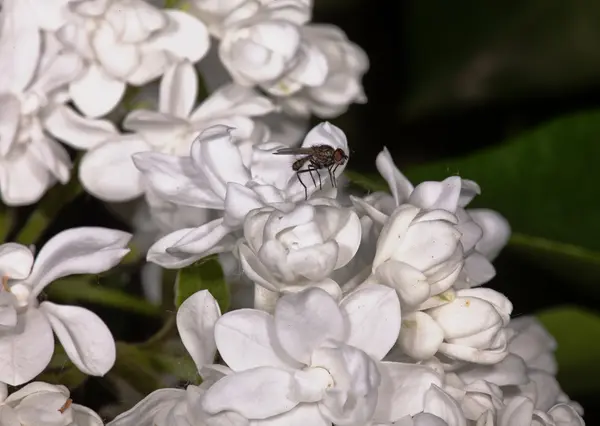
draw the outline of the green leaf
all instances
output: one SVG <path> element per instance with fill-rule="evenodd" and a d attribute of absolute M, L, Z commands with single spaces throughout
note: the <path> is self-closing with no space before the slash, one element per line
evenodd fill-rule
<path fill-rule="evenodd" d="M 558 348 L 556 352 L 556 357 L 560 367 L 557 378 L 566 393 L 574 395 L 600 391 L 600 362 L 600 317 L 591 312 L 572 307 L 560 307 L 543 312 L 537 315 L 539 319 L 558 342 Z"/>
<path fill-rule="evenodd" d="M 514 234 L 509 244 L 510 249 L 539 267 L 558 274 L 572 282 L 581 282 L 598 291 L 600 280 L 600 199 L 598 187 L 600 180 L 600 168 L 597 163 L 600 158 L 600 111 L 593 111 L 564 117 L 514 138 L 501 145 L 483 150 L 463 158 L 444 160 L 402 171 L 416 184 L 428 180 L 441 180 L 452 175 L 474 180 L 480 184 L 483 192 L 468 206 L 490 208 L 496 210 L 506 217 L 511 225 Z M 350 173 L 349 178 L 368 190 L 384 190 L 386 185 L 382 178 L 357 176 Z"/>
<path fill-rule="evenodd" d="M 55 281 L 44 290 L 51 299 L 67 303 L 88 302 L 121 309 L 138 314 L 149 316 L 161 316 L 162 313 L 159 308 L 143 300 L 127 294 L 125 292 L 100 285 L 93 284 L 94 280 L 99 280 L 94 276 L 72 276 Z"/>
<path fill-rule="evenodd" d="M 160 376 L 160 371 L 157 369 L 148 353 L 138 347 L 122 342 L 117 342 L 117 357 L 111 373 L 118 376 L 144 395 L 146 395 L 162 387 Z"/>
<path fill-rule="evenodd" d="M 406 59 L 409 91 L 402 112 L 411 116 L 422 115 L 447 108 L 536 96 L 548 98 L 566 93 L 585 90 L 587 86 L 596 85 L 600 69 L 600 52 L 597 48 L 600 32 L 598 24 L 599 3 L 594 0 L 548 2 L 544 0 L 493 0 L 482 2 L 475 0 L 460 0 L 456 2 L 442 2 L 434 0 L 412 1 L 410 7 L 403 8 L 403 43 L 406 47 Z"/>
<path fill-rule="evenodd" d="M 199 384 L 201 380 L 198 370 L 194 362 L 187 353 L 178 356 L 154 351 L 149 354 L 151 360 L 156 369 L 164 373 L 171 374 L 183 381 Z"/>
<path fill-rule="evenodd" d="M 185 268 L 181 269 L 178 273 L 175 285 L 175 304 L 177 308 L 191 295 L 201 290 L 208 290 L 217 301 L 223 314 L 229 308 L 230 298 L 229 290 L 225 282 L 221 266 L 216 256 L 211 256 Z"/>

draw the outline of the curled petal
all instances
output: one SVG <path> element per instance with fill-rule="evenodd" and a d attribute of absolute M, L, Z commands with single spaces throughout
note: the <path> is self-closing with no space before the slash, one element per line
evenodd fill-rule
<path fill-rule="evenodd" d="M 160 86 L 159 99 L 159 112 L 171 115 L 178 117 L 187 119 L 196 100 L 198 88 L 198 79 L 195 68 L 189 61 L 185 60 L 174 65 L 163 75 Z"/>
<path fill-rule="evenodd" d="M 171 247 L 166 249 L 169 254 L 178 253 L 185 253 L 198 254 L 204 257 L 209 255 L 226 251 L 232 247 L 233 242 L 226 238 L 232 229 L 223 224 L 223 219 L 219 218 L 193 229 L 185 235 Z"/>
<path fill-rule="evenodd" d="M 56 305 L 50 302 L 43 302 L 40 306 L 40 310 L 46 315 L 53 329 L 69 357 L 79 370 L 89 375 L 102 376 L 107 373 L 114 364 L 116 357 L 116 348 L 114 338 L 105 323 L 94 313 L 81 307 Z"/>
<path fill-rule="evenodd" d="M 476 245 L 476 249 L 490 260 L 495 259 L 502 249 L 507 243 L 511 234 L 511 229 L 507 220 L 497 212 L 489 209 L 469 209 L 468 213 L 472 218 L 483 230 L 483 235 L 481 239 Z"/>
<path fill-rule="evenodd" d="M 226 376 L 207 389 L 202 405 L 208 413 L 215 414 L 227 410 L 236 412 L 249 419 L 264 419 L 287 412 L 294 408 L 299 403 L 288 398 L 294 378 L 291 372 L 272 367 L 259 367 L 250 370 Z"/>
<path fill-rule="evenodd" d="M 408 355 L 417 360 L 425 360 L 431 358 L 438 350 L 444 339 L 444 332 L 436 322 L 426 313 L 417 311 L 404 316 L 402 320 L 402 328 L 401 328 L 398 341 L 403 351 Z"/>
<path fill-rule="evenodd" d="M 206 55 L 210 45 L 209 35 L 206 26 L 200 20 L 185 12 L 173 9 L 167 9 L 162 12 L 168 16 L 168 26 L 149 41 L 149 47 L 164 50 L 181 59 L 187 59 L 194 64 Z M 194 40 L 194 43 L 190 43 L 189 40 Z"/>
<path fill-rule="evenodd" d="M 112 426 L 128 426 L 132 425 L 143 426 L 153 426 L 155 416 L 160 412 L 173 406 L 185 397 L 186 391 L 182 389 L 160 389 L 151 393 L 126 412 L 122 413 L 109 423 Z"/>
<path fill-rule="evenodd" d="M 46 285 L 57 279 L 68 275 L 89 273 L 94 274 L 106 271 L 116 265 L 130 250 L 125 248 L 133 235 L 122 231 L 98 227 L 80 227 L 66 230 L 51 238 L 42 248 L 37 257 L 30 276 L 26 280 L 33 288 L 32 292 L 35 296 L 40 293 Z"/>
<path fill-rule="evenodd" d="M 201 258 L 203 254 L 193 254 L 181 252 L 167 252 L 167 249 L 171 247 L 179 241 L 186 235 L 195 230 L 197 228 L 184 228 L 167 235 L 155 242 L 149 249 L 146 258 L 148 262 L 152 262 L 168 269 L 178 269 L 190 265 Z"/>
<path fill-rule="evenodd" d="M 12 279 L 25 279 L 30 273 L 34 259 L 33 254 L 30 249 L 23 245 L 16 243 L 8 243 L 0 245 L 0 273 L 3 277 L 6 276 Z"/>
<path fill-rule="evenodd" d="M 406 263 L 393 260 L 388 260 L 376 268 L 375 274 L 378 281 L 387 285 L 396 290 L 397 294 L 404 306 L 416 306 L 426 301 L 430 295 L 430 287 L 428 279 L 424 274 L 417 269 Z"/>
<path fill-rule="evenodd" d="M 390 153 L 385 146 L 382 151 L 377 155 L 376 164 L 377 169 L 381 175 L 387 182 L 395 202 L 396 206 L 406 203 L 414 188 L 410 181 L 400 172 L 393 160 Z"/>
<path fill-rule="evenodd" d="M 432 414 L 444 420 L 448 425 L 459 426 L 466 426 L 467 422 L 458 403 L 449 395 L 436 385 L 432 384 L 430 389 L 426 392 L 425 397 L 424 412 Z"/>
<path fill-rule="evenodd" d="M 423 209 L 430 210 L 440 209 L 448 211 L 452 213 L 456 212 L 460 195 L 462 182 L 461 178 L 457 176 L 452 176 L 441 182 L 424 182 L 418 185 L 411 194 L 409 198 L 408 203 Z"/>

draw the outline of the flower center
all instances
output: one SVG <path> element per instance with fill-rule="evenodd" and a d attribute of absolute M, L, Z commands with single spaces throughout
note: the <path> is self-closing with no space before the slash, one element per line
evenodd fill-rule
<path fill-rule="evenodd" d="M 29 287 L 21 283 L 18 283 L 11 286 L 9 283 L 10 277 L 6 276 L 2 276 L 2 284 L 3 290 L 9 292 L 15 296 L 17 303 L 16 307 L 19 311 L 26 310 L 29 304 L 30 300 L 31 291 Z"/>

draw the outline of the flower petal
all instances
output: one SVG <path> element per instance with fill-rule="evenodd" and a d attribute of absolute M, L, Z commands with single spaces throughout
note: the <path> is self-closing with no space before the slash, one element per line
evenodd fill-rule
<path fill-rule="evenodd" d="M 172 66 L 163 76 L 161 80 L 159 92 L 159 112 L 171 115 L 181 118 L 187 119 L 195 103 L 198 90 L 198 79 L 195 68 L 189 61 L 185 60 Z"/>
<path fill-rule="evenodd" d="M 18 316 L 17 327 L 0 333 L 0 357 L 3 361 L 0 365 L 0 381 L 15 386 L 28 382 L 44 370 L 50 361 L 54 350 L 54 339 L 50 325 L 45 317 L 39 310 L 30 308 L 25 313 Z"/>
<path fill-rule="evenodd" d="M 262 420 L 256 420 L 252 421 L 252 426 L 331 426 L 331 421 L 325 418 L 320 411 L 317 404 L 299 404 L 298 406 L 285 413 Z"/>
<path fill-rule="evenodd" d="M 249 117 L 268 114 L 276 109 L 275 105 L 269 98 L 262 96 L 254 89 L 238 85 L 234 83 L 230 83 L 220 87 L 215 91 L 196 108 L 190 116 L 190 120 L 197 121 L 222 116 L 238 115 Z"/>
<path fill-rule="evenodd" d="M 491 365 L 481 365 L 475 366 L 470 364 L 468 368 L 459 369 L 457 373 L 461 379 L 467 384 L 480 380 L 484 380 L 499 386 L 507 386 L 524 385 L 528 383 L 529 379 L 527 375 L 527 366 L 522 358 L 511 353 L 499 363 Z"/>
<path fill-rule="evenodd" d="M 69 155 L 64 146 L 53 139 L 43 136 L 40 138 L 31 140 L 28 153 L 37 167 L 44 168 L 57 180 L 62 184 L 66 184 L 69 180 L 71 167 L 72 167 Z"/>
<path fill-rule="evenodd" d="M 238 248 L 241 266 L 246 276 L 256 284 L 263 287 L 268 290 L 275 292 L 279 291 L 278 279 L 275 279 L 269 270 L 246 244 L 242 243 Z"/>
<path fill-rule="evenodd" d="M 28 2 L 18 1 L 8 1 L 3 3 L 0 27 L 0 93 L 18 93 L 23 91 L 34 76 L 40 55 L 41 45 L 40 31 L 38 30 L 36 20 L 31 18 L 31 11 Z"/>
<path fill-rule="evenodd" d="M 21 103 L 17 97 L 11 94 L 3 94 L 0 95 L 0 101 L 2 104 L 2 109 L 0 112 L 0 154 L 3 158 L 8 154 L 16 140 L 19 127 L 21 112 Z"/>
<path fill-rule="evenodd" d="M 188 352 L 191 356 L 199 371 L 205 364 L 213 364 L 216 353 L 215 332 L 215 325 L 221 314 L 219 306 L 217 302 L 211 294 L 206 289 L 195 293 L 190 296 L 182 303 L 177 312 L 176 319 L 177 327 L 182 342 Z"/>
<path fill-rule="evenodd" d="M 529 398 L 518 396 L 510 401 L 498 416 L 498 426 L 530 426 L 532 423 L 532 419 L 534 408 L 533 402 Z"/>
<path fill-rule="evenodd" d="M 242 225 L 247 214 L 252 210 L 264 207 L 264 205 L 261 201 L 256 193 L 251 189 L 238 183 L 231 182 L 227 184 L 225 203 L 225 208 L 224 223 L 232 227 L 236 227 Z"/>
<path fill-rule="evenodd" d="M 141 173 L 136 167 L 132 159 L 133 154 L 150 150 L 150 146 L 139 135 L 125 135 L 101 144 L 86 153 L 82 159 L 79 169 L 79 178 L 86 191 L 104 201 L 115 202 L 125 202 L 136 198 L 142 195 L 145 189 Z"/>
<path fill-rule="evenodd" d="M 2 199 L 3 203 L 8 206 L 17 206 L 28 205 L 39 201 L 49 187 L 55 182 L 47 168 L 41 167 L 34 155 L 29 151 L 3 164 L 3 170 L 0 170 L 0 184 Z"/>
<path fill-rule="evenodd" d="M 230 368 L 236 372 L 248 370 L 258 367 L 269 367 L 288 368 L 296 363 L 284 355 L 275 338 L 275 327 L 272 316 L 265 312 L 251 309 L 242 309 L 225 314 L 217 323 L 215 327 L 215 338 L 220 355 Z"/>
<path fill-rule="evenodd" d="M 438 386 L 442 386 L 442 378 L 429 367 L 414 364 L 390 362 L 382 362 L 378 364 L 381 375 L 382 381 L 379 391 L 379 397 L 378 404 L 376 409 L 375 418 L 390 422 L 398 420 L 407 415 L 414 415 L 423 411 L 425 404 L 425 396 L 432 384 Z"/>
<path fill-rule="evenodd" d="M 346 325 L 344 319 L 336 301 L 325 291 L 317 288 L 311 288 L 302 292 L 293 294 L 287 294 L 279 299 L 274 313 L 276 334 L 284 350 L 295 359 L 309 366 L 312 351 L 328 339 L 340 341 L 345 341 L 347 332 Z"/>
<path fill-rule="evenodd" d="M 132 425 L 141 426 L 155 426 L 154 418 L 160 412 L 174 406 L 177 402 L 185 399 L 186 391 L 182 389 L 160 389 L 151 393 L 126 412 L 120 414 L 110 422 L 110 426 L 128 426 Z"/>
<path fill-rule="evenodd" d="M 104 426 L 104 422 L 99 416 L 99 415 L 89 408 L 78 404 L 72 404 L 70 407 L 73 413 L 73 422 L 78 426 Z"/>
<path fill-rule="evenodd" d="M 360 287 L 341 301 L 340 307 L 349 325 L 349 334 L 346 343 L 364 351 L 376 360 L 381 360 L 390 350 L 397 340 L 401 325 L 400 304 L 394 290 L 384 286 L 376 285 L 370 285 L 365 287 Z"/>
<path fill-rule="evenodd" d="M 44 126 L 52 135 L 71 146 L 77 149 L 87 150 L 96 146 L 100 143 L 119 134 L 113 123 L 107 120 L 91 119 L 80 115 L 72 109 L 64 105 L 57 105 L 52 107 L 50 113 L 44 117 Z"/>
<path fill-rule="evenodd" d="M 444 339 L 444 333 L 440 326 L 426 313 L 417 311 L 404 316 L 402 320 L 402 327 L 399 335 L 398 342 L 403 351 L 408 355 L 417 360 L 425 360 L 431 358 L 438 350 Z"/>
<path fill-rule="evenodd" d="M 467 422 L 458 403 L 449 395 L 436 385 L 432 384 L 429 390 L 426 392 L 425 397 L 424 412 L 432 414 L 444 420 L 448 425 L 457 426 L 467 426 Z"/>
<path fill-rule="evenodd" d="M 187 120 L 155 111 L 151 111 L 143 109 L 138 109 L 130 112 L 125 118 L 123 122 L 123 127 L 128 130 L 132 131 L 141 135 L 158 151 L 168 148 L 172 144 L 174 139 L 181 139 L 183 134 L 188 130 L 188 124 Z"/>
<path fill-rule="evenodd" d="M 146 260 L 157 264 L 168 269 L 179 269 L 190 265 L 201 258 L 203 254 L 193 254 L 180 252 L 168 253 L 166 250 L 171 247 L 196 228 L 184 228 L 166 235 L 154 243 L 148 250 Z"/>
<path fill-rule="evenodd" d="M 427 277 L 417 269 L 403 262 L 393 260 L 389 260 L 382 263 L 375 271 L 375 275 L 378 281 L 395 289 L 401 301 L 404 306 L 416 306 L 426 301 L 430 295 L 430 286 Z"/>
<path fill-rule="evenodd" d="M 41 392 L 31 394 L 19 402 L 14 409 L 18 416 L 21 424 L 44 424 L 49 425 L 72 424 L 72 409 L 68 407 L 62 411 L 61 409 L 65 404 L 68 399 L 65 395 L 57 391 Z"/>
<path fill-rule="evenodd" d="M 395 202 L 396 206 L 406 203 L 410 195 L 413 191 L 414 187 L 410 181 L 400 172 L 393 160 L 390 153 L 386 147 L 377 155 L 376 164 L 377 169 L 381 175 L 387 182 Z"/>
<path fill-rule="evenodd" d="M 557 426 L 569 425 L 570 426 L 583 426 L 586 424 L 573 407 L 566 403 L 560 403 L 562 404 L 557 404 L 548 411 L 548 413 L 557 424 Z"/>
<path fill-rule="evenodd" d="M 84 73 L 81 78 L 71 83 L 69 89 L 71 98 L 75 104 L 86 116 L 94 118 L 102 116 L 113 110 L 120 101 L 125 91 L 126 85 L 123 81 L 117 80 L 110 76 L 102 69 L 96 65 L 91 65 Z"/>
<path fill-rule="evenodd" d="M 188 206 L 223 210 L 224 206 L 224 198 L 220 198 L 211 189 L 202 172 L 196 169 L 188 158 L 174 156 L 153 152 L 145 152 L 133 156 L 134 165 L 143 173 L 151 189 L 167 201 Z"/>
<path fill-rule="evenodd" d="M 84 308 L 73 306 L 59 305 L 49 302 L 42 302 L 39 308 L 46 316 L 67 354 L 78 369 L 89 375 L 102 376 L 108 372 L 114 364 L 116 357 L 116 348 L 114 338 L 105 323 L 94 313 Z"/>
<path fill-rule="evenodd" d="M 211 254 L 220 253 L 226 251 L 232 247 L 231 241 L 227 238 L 232 229 L 223 224 L 223 219 L 219 218 L 195 228 L 179 240 L 173 247 L 165 249 L 169 253 L 186 253 L 199 254 L 203 257 Z"/>
<path fill-rule="evenodd" d="M 287 371 L 271 367 L 260 367 L 227 376 L 215 383 L 206 391 L 202 406 L 208 413 L 215 414 L 222 411 L 228 410 L 236 412 L 249 419 L 264 419 L 287 412 L 294 408 L 299 403 L 288 399 L 293 383 L 293 374 Z"/>
<path fill-rule="evenodd" d="M 147 42 L 152 47 L 156 49 L 164 50 L 181 59 L 188 59 L 190 62 L 195 63 L 205 56 L 210 46 L 210 41 L 208 31 L 204 23 L 191 15 L 182 11 L 171 9 L 166 9 L 162 11 L 167 15 L 169 21 L 167 27 L 158 33 Z M 190 40 L 195 41 L 190 44 Z"/>
<path fill-rule="evenodd" d="M 32 295 L 37 296 L 49 282 L 68 275 L 89 273 L 94 274 L 106 271 L 116 265 L 130 250 L 125 248 L 133 235 L 122 231 L 98 227 L 80 227 L 66 230 L 54 236 L 43 246 L 36 258 L 31 274 L 25 282 L 32 286 Z"/>
<path fill-rule="evenodd" d="M 12 279 L 25 279 L 30 273 L 34 258 L 33 254 L 29 248 L 23 245 L 16 243 L 7 243 L 0 245 L 0 275 L 9 277 Z"/>
<path fill-rule="evenodd" d="M 472 218 L 483 230 L 483 236 L 476 246 L 476 250 L 480 252 L 490 260 L 493 260 L 507 243 L 511 234 L 510 224 L 502 215 L 495 211 L 487 209 L 469 209 L 467 212 Z"/>
<path fill-rule="evenodd" d="M 457 176 L 452 176 L 441 182 L 435 182 L 431 181 L 423 182 L 415 187 L 409 198 L 408 203 L 423 209 L 429 210 L 440 209 L 448 211 L 452 213 L 456 212 L 460 194 L 462 182 L 461 178 Z"/>

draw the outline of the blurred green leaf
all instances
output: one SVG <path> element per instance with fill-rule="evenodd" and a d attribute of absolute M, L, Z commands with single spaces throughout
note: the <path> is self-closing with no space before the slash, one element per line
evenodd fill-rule
<path fill-rule="evenodd" d="M 52 299 L 67 303 L 88 302 L 121 309 L 138 314 L 149 316 L 160 316 L 162 313 L 158 307 L 151 304 L 142 299 L 129 295 L 122 291 L 110 288 L 105 286 L 93 284 L 92 281 L 99 279 L 94 276 L 74 276 L 63 278 L 54 282 L 43 290 Z"/>
<path fill-rule="evenodd" d="M 138 347 L 122 342 L 117 342 L 117 355 L 115 363 L 110 374 L 115 374 L 125 381 L 142 394 L 146 395 L 157 389 L 162 387 L 160 376 L 160 371 L 157 369 L 148 353 Z"/>
<path fill-rule="evenodd" d="M 226 284 L 221 266 L 216 256 L 212 256 L 180 270 L 177 276 L 175 287 L 175 304 L 177 308 L 191 295 L 201 290 L 208 290 L 217 301 L 223 314 L 229 308 L 230 298 L 229 290 Z"/>
<path fill-rule="evenodd" d="M 187 353 L 179 356 L 175 356 L 170 354 L 155 351 L 149 355 L 152 361 L 158 370 L 164 373 L 172 374 L 180 380 L 197 384 L 201 383 L 201 379 L 196 366 L 192 359 Z"/>
<path fill-rule="evenodd" d="M 480 151 L 461 159 L 448 159 L 408 169 L 404 171 L 412 182 L 417 183 L 428 180 L 441 180 L 451 175 L 456 175 L 479 182 L 483 194 L 476 197 L 469 207 L 482 207 L 497 210 L 507 218 L 514 232 L 509 247 L 539 267 L 558 273 L 572 282 L 584 282 L 596 291 L 600 288 L 600 228 L 597 223 L 600 218 L 600 168 L 597 163 L 600 158 L 600 111 L 591 111 L 561 118 L 528 132 L 501 145 Z M 359 175 L 350 172 L 347 176 L 357 184 L 368 190 L 386 190 L 387 186 L 381 177 Z"/>
<path fill-rule="evenodd" d="M 62 346 L 57 344 L 52 358 L 46 369 L 35 379 L 38 380 L 53 384 L 58 384 L 66 386 L 71 390 L 76 388 L 85 382 L 88 376 L 77 368 L 68 357 Z"/>
<path fill-rule="evenodd" d="M 4 207 L 0 212 L 0 243 L 4 243 L 7 237 L 11 231 L 14 223 L 15 216 L 15 212 L 13 208 Z"/>
<path fill-rule="evenodd" d="M 600 51 L 597 47 L 600 36 L 598 21 L 600 2 L 588 0 L 548 2 L 544 0 L 493 0 L 482 2 L 471 0 L 448 2 L 422 0 L 411 2 L 403 11 L 403 42 L 406 46 L 408 80 L 405 87 L 411 88 L 402 109 L 407 115 L 422 115 L 439 109 L 512 98 L 540 95 L 547 97 L 577 90 L 583 90 L 590 85 L 596 86 L 600 72 Z"/>
<path fill-rule="evenodd" d="M 566 394 L 581 394 L 600 391 L 600 362 L 600 317 L 590 312 L 573 307 L 561 307 L 545 311 L 537 315 L 540 320 L 557 341 L 558 345 L 556 356 L 560 369 L 557 377 Z"/>

